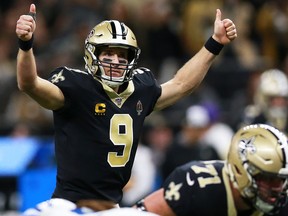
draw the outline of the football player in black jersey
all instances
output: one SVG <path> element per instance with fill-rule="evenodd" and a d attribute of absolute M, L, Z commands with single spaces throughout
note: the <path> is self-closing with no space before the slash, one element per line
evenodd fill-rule
<path fill-rule="evenodd" d="M 57 165 L 57 185 L 53 194 L 53 198 L 63 198 L 75 202 L 81 199 L 93 199 L 110 200 L 118 204 L 122 197 L 122 190 L 130 178 L 131 170 L 144 120 L 153 110 L 159 110 L 173 104 L 181 98 L 192 92 L 201 82 L 216 56 L 220 52 L 224 45 L 229 43 L 237 37 L 237 32 L 234 23 L 228 19 L 221 19 L 221 11 L 217 8 L 213 35 L 207 41 L 204 47 L 181 68 L 171 80 L 161 85 L 158 85 L 151 71 L 145 68 L 135 68 L 140 52 L 135 35 L 124 23 L 114 20 L 106 20 L 95 26 L 91 31 L 85 41 L 85 58 L 86 71 L 64 67 L 60 67 L 54 70 L 48 80 L 39 77 L 33 52 L 33 34 L 36 28 L 36 23 L 34 17 L 36 13 L 36 6 L 31 3 L 29 14 L 20 16 L 16 26 L 16 33 L 19 39 L 19 50 L 17 58 L 17 77 L 19 89 L 27 94 L 42 106 L 53 111 L 55 131 L 55 146 Z"/>
<path fill-rule="evenodd" d="M 227 159 L 226 161 L 196 161 L 190 162 L 175 169 L 165 181 L 163 187 L 137 203 L 138 208 L 159 214 L 163 216 L 181 216 L 194 215 L 213 216 L 217 215 L 226 216 L 278 215 L 279 211 L 286 205 L 287 201 L 288 185 L 288 148 L 286 135 L 273 127 L 265 124 L 254 124 L 242 128 L 238 130 L 232 139 Z"/>
<path fill-rule="evenodd" d="M 261 74 L 255 90 L 253 104 L 247 105 L 245 109 L 242 117 L 241 126 L 250 124 L 259 123 L 263 123 L 267 124 L 272 125 L 280 130 L 288 132 L 288 78 L 284 71 L 282 71 L 276 68 L 272 68 L 264 71 Z"/>

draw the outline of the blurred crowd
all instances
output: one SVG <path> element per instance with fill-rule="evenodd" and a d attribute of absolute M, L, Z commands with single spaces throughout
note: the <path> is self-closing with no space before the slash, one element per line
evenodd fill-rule
<path fill-rule="evenodd" d="M 0 5 L 0 15 L 2 22 L 2 27 L 0 39 L 0 102 L 0 135 L 28 133 L 35 135 L 51 135 L 53 131 L 51 121 L 51 113 L 43 110 L 31 100 L 18 91 L 16 84 L 16 66 L 15 62 L 18 48 L 15 32 L 16 21 L 20 15 L 28 11 L 30 3 L 35 3 L 37 7 L 37 26 L 34 49 L 39 69 L 39 74 L 45 78 L 56 67 L 63 65 L 84 69 L 84 41 L 90 29 L 104 19 L 117 19 L 125 22 L 135 33 L 142 51 L 139 66 L 144 66 L 150 68 L 161 83 L 171 78 L 179 66 L 198 51 L 212 31 L 216 7 L 222 10 L 223 18 L 228 17 L 234 21 L 238 29 L 238 35 L 237 42 L 226 47 L 210 70 L 204 82 L 188 101 L 182 101 L 165 112 L 172 111 L 175 118 L 171 118 L 171 124 L 177 126 L 179 117 L 187 104 L 202 101 L 214 102 L 218 107 L 220 118 L 235 129 L 237 125 L 236 113 L 240 112 L 252 100 L 255 83 L 261 72 L 270 68 L 277 68 L 287 73 L 288 69 L 288 40 L 288 1 L 276 0 L 254 0 L 250 1 L 240 0 L 160 0 L 156 1 L 148 0 L 137 1 L 133 0 L 73 0 L 27 1 L 13 0 L 8 2 L 2 1 Z"/>
<path fill-rule="evenodd" d="M 126 187 L 127 191 L 134 189 L 134 193 L 128 191 L 123 200 L 123 205 L 129 205 L 142 196 L 160 186 L 163 178 L 176 166 L 188 160 L 199 159 L 224 159 L 232 134 L 242 123 L 242 117 L 247 107 L 253 104 L 262 72 L 275 68 L 283 72 L 287 77 L 288 71 L 288 1 L 278 0 L 119 0 L 68 0 L 30 1 L 13 0 L 0 2 L 0 19 L 2 19 L 0 41 L 0 136 L 31 136 L 48 137 L 53 136 L 53 124 L 52 113 L 43 109 L 32 100 L 18 90 L 16 82 L 16 59 L 18 47 L 15 31 L 16 22 L 20 15 L 28 12 L 30 3 L 35 3 L 37 8 L 37 27 L 34 41 L 34 49 L 40 77 L 46 78 L 53 69 L 63 65 L 84 70 L 84 41 L 88 33 L 96 24 L 105 19 L 115 19 L 125 22 L 136 35 L 141 52 L 140 59 L 138 66 L 144 66 L 152 70 L 161 84 L 171 78 L 178 68 L 201 48 L 211 34 L 217 8 L 221 9 L 223 18 L 229 18 L 233 20 L 237 27 L 238 36 L 237 41 L 225 47 L 213 65 L 204 81 L 194 93 L 176 104 L 148 118 L 139 150 L 147 157 L 136 159 L 131 184 Z M 145 170 L 145 165 L 149 166 L 146 170 L 152 171 L 146 177 L 156 180 L 143 182 L 144 178 L 139 170 Z M 143 181 L 139 184 L 149 183 L 148 187 L 133 187 L 137 182 L 137 178 Z M 281 95 L 287 98 L 288 94 Z"/>

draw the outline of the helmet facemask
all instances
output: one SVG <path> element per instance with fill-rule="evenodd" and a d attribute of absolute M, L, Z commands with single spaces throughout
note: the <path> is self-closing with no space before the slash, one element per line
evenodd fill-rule
<path fill-rule="evenodd" d="M 274 173 L 267 173 L 258 168 L 252 164 L 247 164 L 246 169 L 247 167 L 247 171 L 250 181 L 250 185 L 244 188 L 241 194 L 245 201 L 249 203 L 257 209 L 269 215 L 273 215 L 277 212 L 286 204 L 287 200 L 287 189 L 288 191 L 287 182 L 287 175 L 281 176 L 283 175 L 278 175 Z"/>
<path fill-rule="evenodd" d="M 101 51 L 96 56 L 96 60 L 92 63 L 94 64 L 98 67 L 98 71 L 96 71 L 95 76 L 99 78 L 110 87 L 116 87 L 123 84 L 125 82 L 127 82 L 133 78 L 133 69 L 134 69 L 136 65 L 135 61 L 137 53 L 135 49 L 134 52 L 131 48 L 123 47 L 113 47 L 123 49 L 126 53 L 127 51 L 127 58 L 119 58 L 119 63 L 113 63 L 113 58 L 103 58 L 103 60 L 99 60 L 99 56 L 102 50 L 104 50 L 108 48 L 114 48 L 110 46 L 103 46 L 96 49 Z M 122 75 L 123 76 L 113 76 L 113 72 L 114 70 L 119 71 L 121 71 Z"/>
<path fill-rule="evenodd" d="M 270 124 L 284 131 L 287 120 L 288 111 L 287 107 L 288 103 L 288 80 L 286 75 L 284 72 L 277 69 L 272 69 L 265 71 L 261 74 L 258 87 L 257 88 L 254 100 L 256 105 L 261 109 Z"/>
<path fill-rule="evenodd" d="M 286 162 L 288 155 L 287 137 L 278 130 L 270 126 L 262 124 L 250 125 L 242 128 L 235 134 L 232 140 L 227 160 L 228 173 L 233 186 L 238 189 L 245 202 L 252 205 L 257 209 L 269 215 L 279 211 L 279 209 L 285 205 L 287 200 L 286 198 L 288 190 L 287 184 L 288 174 L 288 163 Z"/>
<path fill-rule="evenodd" d="M 124 23 L 120 23 L 119 21 L 112 20 L 110 21 L 105 21 L 94 27 L 88 36 L 85 42 L 85 55 L 84 59 L 86 64 L 85 66 L 88 71 L 95 76 L 102 80 L 104 83 L 113 88 L 121 85 L 125 82 L 127 82 L 133 78 L 133 70 L 136 66 L 140 54 L 140 50 L 137 45 L 136 39 L 133 33 Z M 127 59 L 119 61 L 119 63 L 113 63 L 110 58 L 100 60 L 99 56 L 104 49 L 123 49 L 127 54 Z M 123 74 L 121 77 L 117 76 L 113 76 L 113 70 L 122 70 Z"/>

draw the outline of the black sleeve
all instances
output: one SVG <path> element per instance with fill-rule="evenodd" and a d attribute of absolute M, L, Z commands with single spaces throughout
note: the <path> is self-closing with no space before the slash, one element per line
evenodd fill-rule
<path fill-rule="evenodd" d="M 176 214 L 177 216 L 192 215 L 201 215 L 210 216 L 219 215 L 223 216 L 227 215 L 227 200 L 226 191 L 223 180 L 221 171 L 223 166 L 213 161 L 199 162 L 194 161 L 186 164 L 175 169 L 168 178 L 164 181 L 164 196 L 166 201 Z"/>
<path fill-rule="evenodd" d="M 139 87 L 141 90 L 139 92 L 151 101 L 150 106 L 148 109 L 151 111 L 146 114 L 148 115 L 152 112 L 159 97 L 161 96 L 162 90 L 161 86 L 158 83 L 152 71 L 146 68 L 142 67 L 139 68 L 135 70 L 134 71 L 134 81 L 136 86 L 140 86 Z"/>
<path fill-rule="evenodd" d="M 86 78 L 90 75 L 88 73 L 83 71 L 72 69 L 65 67 L 59 67 L 52 71 L 48 80 L 59 87 L 64 95 L 65 99 L 65 103 L 64 107 L 57 111 L 66 110 L 73 102 L 72 99 L 76 100 L 74 103 L 78 101 L 76 99 L 83 96 L 83 91 L 79 91 L 84 89 L 85 83 L 87 83 L 89 79 Z"/>

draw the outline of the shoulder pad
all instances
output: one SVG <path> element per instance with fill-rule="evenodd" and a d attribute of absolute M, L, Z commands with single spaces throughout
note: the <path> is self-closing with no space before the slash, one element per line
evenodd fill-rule
<path fill-rule="evenodd" d="M 70 68 L 65 66 L 64 68 L 69 71 L 72 72 L 80 73 L 88 75 L 89 73 L 86 71 L 84 71 L 77 69 Z"/>
<path fill-rule="evenodd" d="M 150 71 L 150 69 L 143 67 L 139 67 L 141 68 L 134 69 L 133 72 L 134 76 L 136 74 L 142 74 L 146 72 Z"/>

